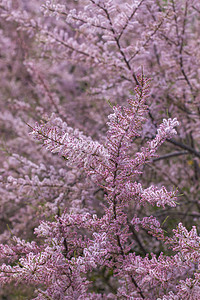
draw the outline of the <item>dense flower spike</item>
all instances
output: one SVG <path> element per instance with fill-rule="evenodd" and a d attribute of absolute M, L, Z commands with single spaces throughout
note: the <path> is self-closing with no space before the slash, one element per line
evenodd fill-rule
<path fill-rule="evenodd" d="M 141 0 L 78 0 L 31 0 L 0 0 L 0 67 L 1 71 L 0 110 L 0 261 L 0 298 L 13 300 L 17 298 L 43 300 L 92 299 L 175 299 L 200 299 L 199 262 L 199 192 L 200 160 L 199 51 L 200 4 L 198 0 L 167 0 L 163 1 Z"/>
<path fill-rule="evenodd" d="M 33 136 L 44 141 L 45 147 L 50 150 L 54 153 L 58 153 L 62 156 L 67 160 L 69 160 L 69 163 L 73 165 L 83 166 L 86 168 L 91 165 L 101 163 L 101 161 L 105 163 L 108 159 L 109 155 L 108 151 L 104 147 L 97 142 L 92 141 L 91 137 L 87 137 L 81 132 L 77 129 L 74 130 L 61 120 L 61 119 L 52 117 L 45 125 L 36 125 L 32 133 Z M 97 162 L 93 161 L 97 158 L 98 160 Z M 56 127 L 53 125 L 56 124 Z"/>
<path fill-rule="evenodd" d="M 158 133 L 153 141 L 149 142 L 147 148 L 143 147 L 140 153 L 136 153 L 136 159 L 131 159 L 127 154 L 132 138 L 138 136 L 143 124 L 147 108 L 145 104 L 149 84 L 143 75 L 137 79 L 140 85 L 136 90 L 136 98 L 129 101 L 129 108 L 113 107 L 114 113 L 109 116 L 107 140 L 104 146 L 88 137 L 78 130 L 74 130 L 59 118 L 53 115 L 46 123 L 35 126 L 31 134 L 36 138 L 42 141 L 47 149 L 64 157 L 68 166 L 75 166 L 82 167 L 90 175 L 97 175 L 98 183 L 106 192 L 107 207 L 105 207 L 105 213 L 102 218 L 92 217 L 87 214 L 66 214 L 56 218 L 56 223 L 42 223 L 35 233 L 45 237 L 45 244 L 41 247 L 35 246 L 36 255 L 31 251 L 27 253 L 22 247 L 25 256 L 19 259 L 19 267 L 13 267 L 3 264 L 1 269 L 2 275 L 2 283 L 11 282 L 19 272 L 20 267 L 23 271 L 18 278 L 18 282 L 27 281 L 36 285 L 42 280 L 47 289 L 44 293 L 52 298 L 56 294 L 70 296 L 74 295 L 73 289 L 76 285 L 76 297 L 86 295 L 89 283 L 86 274 L 92 270 L 103 266 L 113 270 L 117 277 L 122 278 L 122 272 L 126 272 L 126 265 L 129 258 L 129 253 L 133 245 L 128 241 L 131 234 L 129 222 L 124 210 L 135 197 L 140 205 L 147 203 L 163 207 L 167 204 L 174 206 L 175 193 L 168 192 L 164 187 L 159 190 L 154 187 L 143 189 L 140 183 L 130 181 L 136 178 L 138 168 L 152 157 L 162 142 L 176 133 L 174 126 L 178 125 L 177 120 L 165 120 L 159 128 Z M 146 291 L 141 288 L 141 279 L 135 274 L 129 273 L 125 276 L 130 283 L 126 288 L 117 288 L 117 295 L 121 297 L 129 294 L 140 295 L 143 299 Z M 16 260 L 17 248 L 11 249 L 2 246 L 3 257 L 13 255 Z M 61 285 L 59 289 L 54 283 L 54 279 L 57 275 Z M 83 235 L 82 230 L 93 233 L 90 238 Z M 8 182 L 15 182 L 14 178 L 10 176 Z M 66 269 L 62 276 L 61 266 Z M 146 220 L 149 225 L 151 217 Z M 48 277 L 44 274 L 49 270 Z M 20 184 L 27 184 L 21 180 Z M 86 275 L 81 277 L 80 272 Z M 35 183 L 40 184 L 38 179 Z"/>

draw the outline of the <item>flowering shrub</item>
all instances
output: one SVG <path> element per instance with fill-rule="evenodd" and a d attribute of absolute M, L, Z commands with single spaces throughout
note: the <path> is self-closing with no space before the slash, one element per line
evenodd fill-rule
<path fill-rule="evenodd" d="M 150 0 L 130 1 L 113 0 L 51 1 L 0 0 L 0 44 L 1 90 L 0 111 L 1 151 L 0 188 L 1 192 L 0 241 L 0 282 L 2 298 L 41 299 L 200 299 L 199 268 L 199 237 L 197 232 L 199 213 L 199 176 L 200 172 L 199 131 L 199 54 L 198 31 L 200 20 L 200 1 L 190 0 L 180 0 L 154 1 Z"/>

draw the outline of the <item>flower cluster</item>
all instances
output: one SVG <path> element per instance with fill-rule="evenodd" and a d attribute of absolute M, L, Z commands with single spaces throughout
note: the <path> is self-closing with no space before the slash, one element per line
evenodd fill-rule
<path fill-rule="evenodd" d="M 163 1 L 141 0 L 136 1 L 126 0 L 50 0 L 46 1 L 36 0 L 0 0 L 0 155 L 0 298 L 13 300 L 17 298 L 42 300 L 73 299 L 85 300 L 145 299 L 200 299 L 199 256 L 199 217 L 200 137 L 199 133 L 200 119 L 199 49 L 200 5 L 198 0 L 169 0 Z"/>

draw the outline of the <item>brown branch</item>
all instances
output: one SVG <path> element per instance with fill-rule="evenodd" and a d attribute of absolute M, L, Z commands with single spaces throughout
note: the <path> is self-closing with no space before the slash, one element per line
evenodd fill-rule
<path fill-rule="evenodd" d="M 168 154 L 161 156 L 157 158 L 155 158 L 154 157 L 153 162 L 158 161 L 163 159 L 167 159 L 168 158 L 177 156 L 184 155 L 188 154 L 188 151 L 181 151 L 177 152 L 169 153 Z"/>
<path fill-rule="evenodd" d="M 173 139 L 166 139 L 166 141 L 179 147 L 186 150 L 192 154 L 198 157 L 199 159 L 200 157 L 200 152 L 197 151 L 193 148 L 189 146 L 177 141 Z"/>
<path fill-rule="evenodd" d="M 118 41 L 120 39 L 124 31 L 127 27 L 129 22 L 135 14 L 141 5 L 143 1 L 144 3 L 144 0 L 141 0 L 139 4 L 137 6 L 133 11 L 131 15 L 129 17 L 126 23 L 122 29 L 121 32 L 118 37 Z"/>

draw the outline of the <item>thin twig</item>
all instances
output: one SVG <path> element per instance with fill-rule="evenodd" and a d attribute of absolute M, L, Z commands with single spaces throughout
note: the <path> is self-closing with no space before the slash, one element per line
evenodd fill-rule
<path fill-rule="evenodd" d="M 154 157 L 153 162 L 158 161 L 163 159 L 167 159 L 168 158 L 177 156 L 184 155 L 188 154 L 188 151 L 181 151 L 177 152 L 169 153 L 168 154 L 161 156 L 157 158 L 155 158 Z"/>

